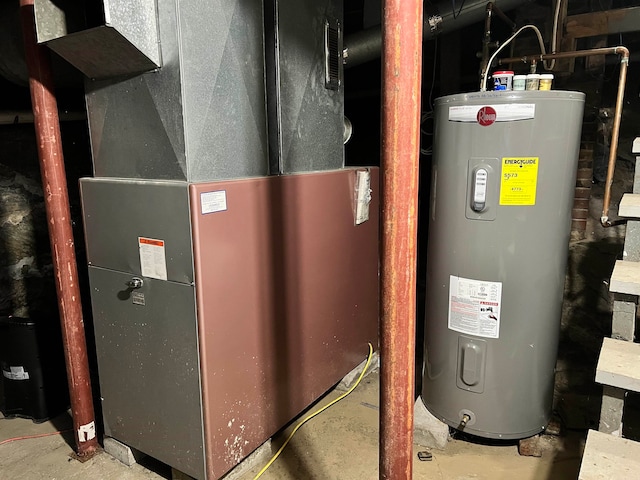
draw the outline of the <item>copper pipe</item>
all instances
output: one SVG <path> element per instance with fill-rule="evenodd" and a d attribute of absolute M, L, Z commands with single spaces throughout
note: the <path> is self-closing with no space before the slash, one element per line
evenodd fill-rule
<path fill-rule="evenodd" d="M 382 146 L 381 171 L 382 175 L 381 304 L 380 350 L 381 354 L 380 397 L 380 452 L 379 479 L 408 480 L 412 478 L 413 428 L 413 412 L 415 397 L 415 322 L 417 239 L 417 207 L 422 48 L 423 8 L 421 0 L 385 0 L 383 9 L 382 92 Z"/>
<path fill-rule="evenodd" d="M 610 144 L 611 145 L 605 187 L 603 206 L 603 210 L 601 216 L 601 224 L 606 227 L 615 225 L 608 219 L 611 197 L 611 192 L 616 162 L 623 105 L 629 58 L 629 51 L 623 47 L 618 48 L 624 48 L 620 65 L 619 79 L 612 133 Z"/>
<path fill-rule="evenodd" d="M 606 179 L 602 213 L 600 221 L 604 227 L 610 227 L 619 223 L 609 221 L 609 212 L 611 197 L 611 191 L 615 169 L 624 96 L 629 58 L 629 50 L 623 46 L 617 46 L 570 52 L 563 52 L 552 54 L 542 54 L 530 56 L 518 57 L 497 60 L 499 65 L 507 63 L 522 62 L 527 62 L 533 60 L 563 59 L 585 57 L 597 55 L 608 55 L 617 54 L 621 55 L 619 79 L 612 132 L 610 144 L 611 145 L 608 163 L 608 167 Z"/>
<path fill-rule="evenodd" d="M 584 50 L 580 50 L 571 52 L 563 52 L 544 54 L 537 54 L 526 56 L 498 59 L 498 65 L 521 62 L 526 63 L 533 60 L 540 61 L 554 59 L 558 59 L 579 58 L 591 56 L 617 54 L 623 55 L 622 62 L 626 58 L 628 63 L 629 53 L 627 48 L 623 46 L 616 46 L 614 47 L 607 47 Z"/>
<path fill-rule="evenodd" d="M 34 120 L 49 232 L 65 355 L 76 444 L 76 453 L 79 459 L 90 458 L 98 449 L 95 426 L 94 411 L 83 320 L 73 236 L 57 105 L 54 90 L 49 54 L 46 47 L 37 45 L 35 27 L 34 0 L 20 0 L 20 11 Z"/>

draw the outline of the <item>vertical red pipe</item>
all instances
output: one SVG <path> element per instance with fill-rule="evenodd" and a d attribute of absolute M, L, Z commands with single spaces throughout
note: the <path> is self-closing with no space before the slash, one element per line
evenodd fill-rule
<path fill-rule="evenodd" d="M 422 0 L 385 0 L 383 10 L 382 99 L 382 199 L 381 330 L 380 457 L 379 469 L 380 479 L 408 480 L 412 478 L 413 421 L 415 369 L 415 322 L 417 238 L 417 207 L 421 70 L 422 56 Z"/>
<path fill-rule="evenodd" d="M 64 346 L 76 443 L 76 454 L 83 459 L 94 454 L 98 446 L 95 429 L 94 412 L 84 328 L 68 196 L 57 106 L 52 78 L 49 53 L 45 47 L 37 45 L 35 27 L 34 0 L 20 0 L 20 11 L 32 104 L 46 209 Z"/>

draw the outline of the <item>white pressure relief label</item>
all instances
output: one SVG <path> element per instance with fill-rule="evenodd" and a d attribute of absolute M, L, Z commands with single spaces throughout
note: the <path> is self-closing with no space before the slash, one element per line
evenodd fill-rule
<path fill-rule="evenodd" d="M 499 338 L 502 283 L 470 279 L 450 275 L 448 319 L 448 328 L 458 332 L 488 338 Z"/>

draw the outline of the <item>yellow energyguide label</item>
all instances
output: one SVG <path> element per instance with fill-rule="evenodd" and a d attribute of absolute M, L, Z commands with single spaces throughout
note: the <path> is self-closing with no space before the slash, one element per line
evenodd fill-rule
<path fill-rule="evenodd" d="M 500 188 L 500 205 L 515 206 L 526 206 L 535 205 L 538 173 L 539 157 L 502 157 L 502 168 Z"/>

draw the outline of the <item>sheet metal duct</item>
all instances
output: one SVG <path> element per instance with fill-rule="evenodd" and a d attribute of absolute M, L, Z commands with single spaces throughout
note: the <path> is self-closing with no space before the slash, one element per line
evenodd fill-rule
<path fill-rule="evenodd" d="M 205 181 L 267 175 L 268 165 L 262 6 L 259 2 L 224 2 L 220 4 L 203 1 L 177 3 L 172 0 L 158 0 L 158 15 L 163 64 L 161 69 L 130 78 L 86 82 L 86 93 L 95 175 L 101 177 L 137 178 L 172 180 Z"/>
<path fill-rule="evenodd" d="M 10 1 L 8 2 L 0 2 L 0 76 L 17 85 L 27 86 L 29 81 L 22 35 L 19 8 L 19 2 Z M 58 56 L 52 55 L 51 59 L 54 81 L 57 88 L 66 87 L 83 87 L 83 77 L 81 73 Z"/>
<path fill-rule="evenodd" d="M 478 22 L 482 21 L 486 12 L 487 0 L 477 0 L 464 3 L 459 12 L 453 10 L 451 1 L 445 0 L 434 6 L 425 6 L 424 15 L 423 39 L 428 40 L 440 33 L 448 33 Z M 381 53 L 381 27 L 377 26 L 353 34 L 345 39 L 345 45 L 346 67 L 352 67 L 379 58 Z M 493 2 L 503 11 L 508 11 L 532 0 L 497 0 Z"/>
<path fill-rule="evenodd" d="M 39 43 L 44 43 L 90 78 L 106 78 L 153 70 L 161 65 L 157 19 L 156 2 L 145 0 L 105 0 L 101 2 L 93 3 L 64 0 L 35 0 L 36 28 Z"/>
<path fill-rule="evenodd" d="M 277 174 L 335 169 L 344 167 L 343 133 L 344 129 L 343 42 L 342 41 L 343 7 L 341 0 L 268 0 L 265 5 L 266 25 L 273 26 L 267 33 L 267 60 L 271 169 L 271 174 Z"/>

